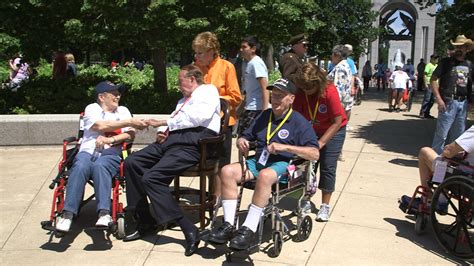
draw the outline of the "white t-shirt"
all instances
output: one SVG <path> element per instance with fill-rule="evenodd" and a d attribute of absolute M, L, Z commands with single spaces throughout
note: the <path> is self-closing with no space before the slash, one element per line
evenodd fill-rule
<path fill-rule="evenodd" d="M 130 127 L 121 128 L 113 132 L 107 132 L 103 133 L 96 131 L 90 129 L 97 121 L 106 120 L 113 120 L 118 121 L 128 119 L 132 117 L 130 112 L 127 108 L 123 106 L 119 106 L 116 111 L 112 113 L 108 112 L 104 112 L 100 105 L 98 103 L 94 103 L 89 105 L 85 108 L 84 117 L 84 134 L 82 143 L 80 147 L 80 152 L 84 151 L 92 154 L 95 148 L 96 144 L 96 140 L 99 135 L 104 135 L 102 136 L 119 134 L 121 133 L 132 130 Z M 109 153 L 109 152 L 119 154 L 121 150 L 121 146 L 111 146 L 106 145 L 103 149 L 110 149 L 106 152 Z"/>
<path fill-rule="evenodd" d="M 268 81 L 268 71 L 266 66 L 263 60 L 259 56 L 255 56 L 248 62 L 244 61 L 243 66 L 243 89 L 246 93 L 245 108 L 247 110 L 260 110 L 267 109 L 262 107 L 262 100 L 263 96 L 260 85 L 257 79 L 260 78 L 266 78 Z"/>
<path fill-rule="evenodd" d="M 395 89 L 403 88 L 404 90 L 407 86 L 407 83 L 410 79 L 406 72 L 399 70 L 393 72 L 390 78 L 390 81 L 393 81 L 393 88 Z"/>
<path fill-rule="evenodd" d="M 468 153 L 468 154 L 465 160 L 466 161 L 468 162 L 470 166 L 474 166 L 474 126 L 472 126 L 467 130 L 459 137 L 454 141 Z M 468 173 L 474 173 L 474 170 L 470 168 L 466 167 L 460 166 L 460 169 Z"/>

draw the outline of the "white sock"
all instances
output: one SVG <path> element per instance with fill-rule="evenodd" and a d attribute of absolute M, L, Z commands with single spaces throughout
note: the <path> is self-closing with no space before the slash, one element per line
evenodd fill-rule
<path fill-rule="evenodd" d="M 258 226 L 260 221 L 261 216 L 263 212 L 263 208 L 261 208 L 253 204 L 251 204 L 245 221 L 242 226 L 246 226 L 247 227 L 254 232 L 256 232 Z"/>
<path fill-rule="evenodd" d="M 237 200 L 222 200 L 222 204 L 224 213 L 224 220 L 225 222 L 229 222 L 232 225 L 234 225 L 235 217 L 237 206 Z"/>

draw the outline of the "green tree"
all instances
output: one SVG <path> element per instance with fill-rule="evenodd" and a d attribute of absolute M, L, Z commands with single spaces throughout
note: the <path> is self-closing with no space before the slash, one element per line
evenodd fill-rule
<path fill-rule="evenodd" d="M 324 25 L 311 33 L 311 40 L 315 45 L 314 49 L 321 57 L 326 58 L 330 56 L 334 45 L 348 43 L 354 45 L 354 53 L 356 57 L 367 48 L 367 44 L 376 39 L 380 30 L 372 26 L 379 13 L 371 10 L 373 4 L 369 1 L 365 0 L 323 0 L 318 2 L 319 9 L 315 16 L 319 19 L 324 22 Z M 366 38 L 369 42 L 365 41 Z"/>

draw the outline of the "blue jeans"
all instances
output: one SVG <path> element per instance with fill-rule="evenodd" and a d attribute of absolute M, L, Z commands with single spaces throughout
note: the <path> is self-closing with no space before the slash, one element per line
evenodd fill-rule
<path fill-rule="evenodd" d="M 432 144 L 432 148 L 437 152 L 435 153 L 441 154 L 444 148 L 445 143 L 450 143 L 460 136 L 465 130 L 466 121 L 467 117 L 468 101 L 466 100 L 462 101 L 452 100 L 445 100 L 446 108 L 446 112 L 438 112 L 438 116 L 437 121 L 436 128 Z"/>
<path fill-rule="evenodd" d="M 318 188 L 325 192 L 333 192 L 335 189 L 337 162 L 343 146 L 345 140 L 346 132 L 346 126 L 342 127 L 320 151 L 320 157 L 317 165 L 315 169 L 315 173 L 319 167 L 320 169 L 320 180 L 318 186 Z"/>
<path fill-rule="evenodd" d="M 422 105 L 420 112 L 420 115 L 422 115 L 426 116 L 430 115 L 430 111 L 434 103 L 434 96 L 432 90 L 431 85 L 428 85 L 425 92 L 423 100 Z"/>
<path fill-rule="evenodd" d="M 111 199 L 112 177 L 118 173 L 121 159 L 118 155 L 105 155 L 100 157 L 94 162 L 91 161 L 91 154 L 84 152 L 79 152 L 74 159 L 73 165 L 70 171 L 70 175 L 68 179 L 66 190 L 66 196 L 64 210 L 71 212 L 77 215 L 80 205 L 83 199 L 84 192 L 87 181 L 92 178 L 94 185 L 95 196 L 97 203 L 97 211 L 102 210 L 106 210 L 110 211 Z"/>

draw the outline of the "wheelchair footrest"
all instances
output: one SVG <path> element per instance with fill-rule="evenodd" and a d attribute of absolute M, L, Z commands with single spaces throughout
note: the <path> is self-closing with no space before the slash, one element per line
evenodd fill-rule
<path fill-rule="evenodd" d="M 411 206 L 411 208 L 408 208 L 410 203 L 412 200 L 412 198 L 410 196 L 404 195 L 399 199 L 399 208 L 405 213 L 414 215 L 418 213 L 418 210 L 415 208 L 418 206 Z"/>
<path fill-rule="evenodd" d="M 52 221 L 46 220 L 48 221 L 41 221 L 41 228 L 48 231 L 55 231 L 55 227 L 53 225 Z"/>

